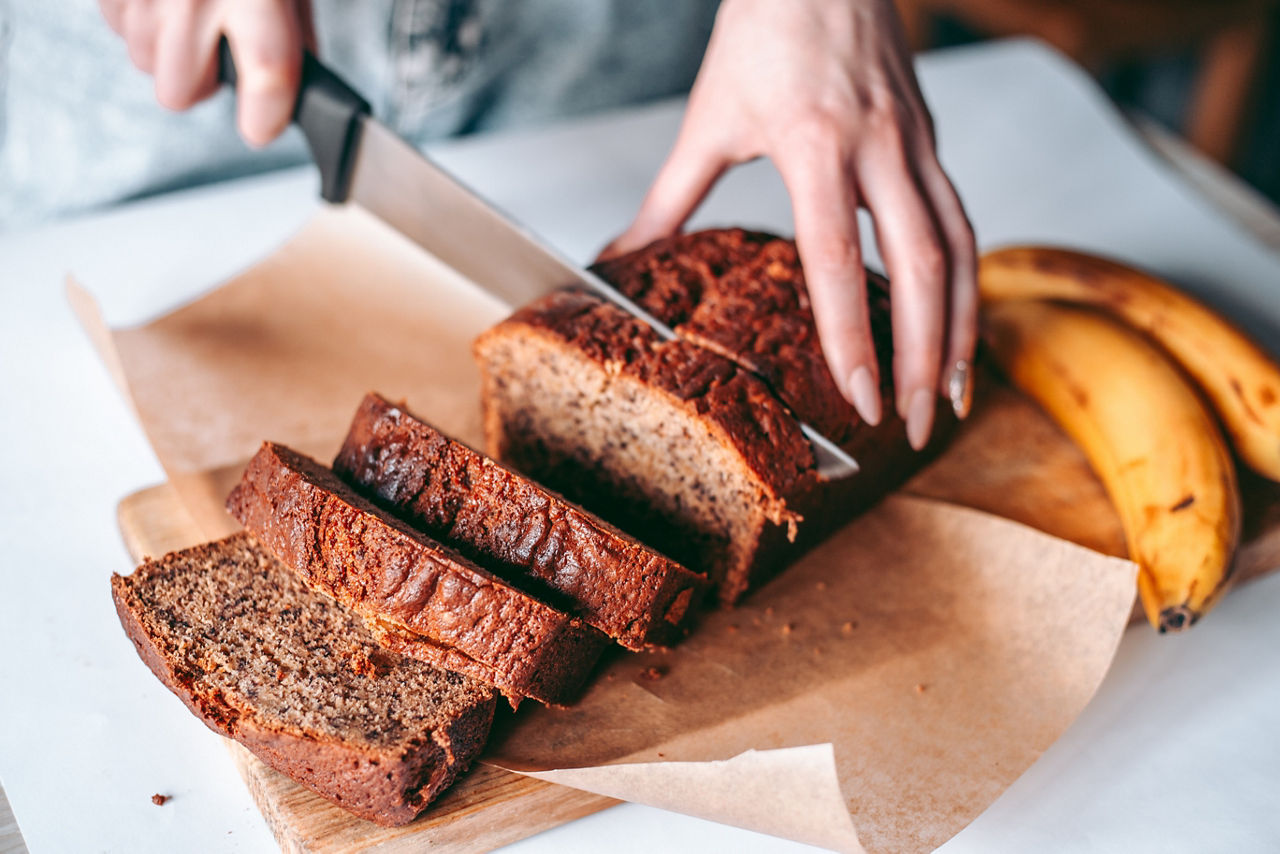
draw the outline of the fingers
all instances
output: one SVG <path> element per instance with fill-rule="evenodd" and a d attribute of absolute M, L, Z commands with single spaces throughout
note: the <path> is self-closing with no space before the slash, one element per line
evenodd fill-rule
<path fill-rule="evenodd" d="M 917 451 L 926 444 L 933 425 L 945 327 L 944 321 L 950 265 L 947 248 L 935 221 L 930 199 L 919 184 L 900 144 L 872 149 L 859 165 L 859 180 L 876 224 L 878 238 L 891 283 L 896 408 L 905 420 L 908 440 Z"/>
<path fill-rule="evenodd" d="M 125 0 L 99 0 L 99 7 L 107 24 L 119 36 L 125 36 L 123 19 L 126 6 Z"/>
<path fill-rule="evenodd" d="M 932 203 L 941 234 L 946 243 L 949 262 L 948 304 L 950 313 L 946 331 L 946 344 L 944 348 L 940 391 L 949 401 L 957 417 L 966 418 L 972 405 L 973 375 L 973 362 L 977 339 L 979 297 L 976 276 L 977 253 L 972 229 L 956 191 L 931 152 L 920 160 L 921 180 Z"/>
<path fill-rule="evenodd" d="M 219 33 L 216 21 L 204 11 L 207 7 L 197 3 L 175 2 L 168 8 L 166 16 L 160 26 L 155 55 L 155 88 L 157 101 L 171 110 L 184 110 L 214 93 L 218 87 L 217 72 L 217 49 Z"/>
<path fill-rule="evenodd" d="M 290 121 L 300 79 L 303 44 L 302 23 L 295 3 L 280 0 L 261 0 L 255 3 L 238 3 L 231 7 L 222 27 L 230 45 L 237 72 L 238 123 L 241 134 L 248 143 L 255 146 L 265 145 L 281 133 Z"/>
<path fill-rule="evenodd" d="M 646 246 L 657 239 L 673 234 L 679 230 L 730 164 L 727 158 L 712 147 L 702 144 L 697 138 L 697 132 L 686 128 L 681 131 L 676 143 L 646 196 L 636 217 L 628 229 L 601 252 L 600 261 Z"/>
<path fill-rule="evenodd" d="M 140 70 L 148 74 L 153 73 L 158 29 L 158 15 L 150 3 L 133 2 L 126 5 L 117 13 L 120 26 L 119 31 L 125 40 L 131 62 Z"/>
<path fill-rule="evenodd" d="M 789 146 L 773 156 L 792 199 L 797 241 L 820 340 L 828 363 L 839 389 L 868 424 L 878 424 L 882 416 L 879 369 L 871 337 L 866 291 L 866 275 L 862 260 L 856 212 L 859 207 L 846 162 L 840 153 L 836 136 L 820 132 L 816 139 Z"/>
<path fill-rule="evenodd" d="M 154 75 L 157 100 L 170 109 L 185 109 L 217 90 L 217 44 L 221 33 L 227 36 L 238 68 L 238 122 L 242 136 L 252 145 L 264 145 L 282 132 L 291 118 L 300 76 L 303 45 L 315 42 L 308 0 L 241 0 L 232 4 L 201 0 L 99 0 L 106 22 L 125 39 L 131 61 L 142 71 Z"/>

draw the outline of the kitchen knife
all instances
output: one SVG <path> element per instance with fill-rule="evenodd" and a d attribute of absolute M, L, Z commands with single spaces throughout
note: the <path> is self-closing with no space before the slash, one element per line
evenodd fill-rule
<path fill-rule="evenodd" d="M 356 202 L 471 281 L 515 308 L 566 285 L 587 286 L 651 327 L 666 341 L 676 338 L 676 332 L 597 276 L 576 266 L 371 117 L 369 103 L 307 51 L 304 56 L 293 120 L 302 130 L 321 175 L 321 197 L 333 203 Z M 859 469 L 853 457 L 804 421 L 801 427 L 812 446 L 820 475 L 833 479 L 849 476 Z M 219 46 L 219 80 L 234 87 L 237 75 L 229 44 L 224 37 Z"/>

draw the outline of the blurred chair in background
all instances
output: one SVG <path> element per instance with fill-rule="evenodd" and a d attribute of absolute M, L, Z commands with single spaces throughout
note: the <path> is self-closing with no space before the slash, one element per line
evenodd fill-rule
<path fill-rule="evenodd" d="M 937 45 L 938 22 L 950 20 L 976 35 L 998 37 L 1029 34 L 1048 42 L 1096 74 L 1125 62 L 1166 59 L 1172 55 L 1189 53 L 1196 59 L 1182 109 L 1183 135 L 1202 152 L 1225 166 L 1236 166 L 1260 90 L 1280 0 L 897 0 L 912 45 L 918 50 Z"/>

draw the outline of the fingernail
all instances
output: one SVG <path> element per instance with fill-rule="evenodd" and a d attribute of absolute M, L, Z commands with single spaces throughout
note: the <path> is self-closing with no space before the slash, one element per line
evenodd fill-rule
<path fill-rule="evenodd" d="M 973 387 L 973 378 L 970 363 L 963 359 L 956 362 L 951 371 L 948 381 L 948 395 L 953 410 L 958 419 L 965 419 L 971 410 Z"/>
<path fill-rule="evenodd" d="M 854 406 L 865 422 L 873 426 L 880 423 L 882 415 L 882 406 L 879 391 L 869 369 L 865 366 L 859 366 L 850 376 L 848 383 L 848 390 Z"/>
<path fill-rule="evenodd" d="M 909 443 L 917 451 L 922 449 L 928 441 L 935 412 L 933 391 L 926 389 L 918 389 L 911 395 L 906 415 L 906 430 Z"/>

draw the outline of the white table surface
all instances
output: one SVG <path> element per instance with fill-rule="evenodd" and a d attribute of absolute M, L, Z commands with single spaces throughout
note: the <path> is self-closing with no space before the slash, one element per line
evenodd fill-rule
<path fill-rule="evenodd" d="M 115 501 L 164 477 L 144 437 L 74 320 L 63 297 L 63 278 L 71 271 L 97 295 L 111 324 L 131 324 L 163 312 L 269 252 L 314 212 L 315 177 L 305 169 L 168 197 L 0 237 L 0 478 L 0 778 L 31 851 L 272 850 L 274 842 L 220 742 L 146 671 L 119 627 L 108 596 L 107 576 L 132 568 L 115 525 Z M 1275 851 L 1280 845 L 1280 575 L 1243 588 L 1189 635 L 1159 638 L 1143 627 L 1129 631 L 1101 691 L 1074 726 L 982 816 L 944 847 L 944 851 Z M 1136 141 L 1084 78 L 1035 45 L 1015 43 L 924 57 L 921 75 L 937 116 L 944 159 L 959 184 L 984 246 L 1017 239 L 1061 242 L 1118 254 L 1172 275 L 1243 323 L 1274 352 L 1280 352 L 1280 257 L 1221 216 Z M 667 104 L 553 128 L 450 143 L 434 151 L 445 164 L 572 255 L 584 260 L 627 222 L 675 133 L 681 105 Z M 514 851 L 791 851 L 806 847 L 637 805 L 623 805 L 516 844 Z M 738 223 L 790 230 L 788 201 L 770 166 L 755 164 L 736 171 L 698 215 L 698 224 Z M 162 809 L 150 804 L 155 791 L 174 796 Z"/>

